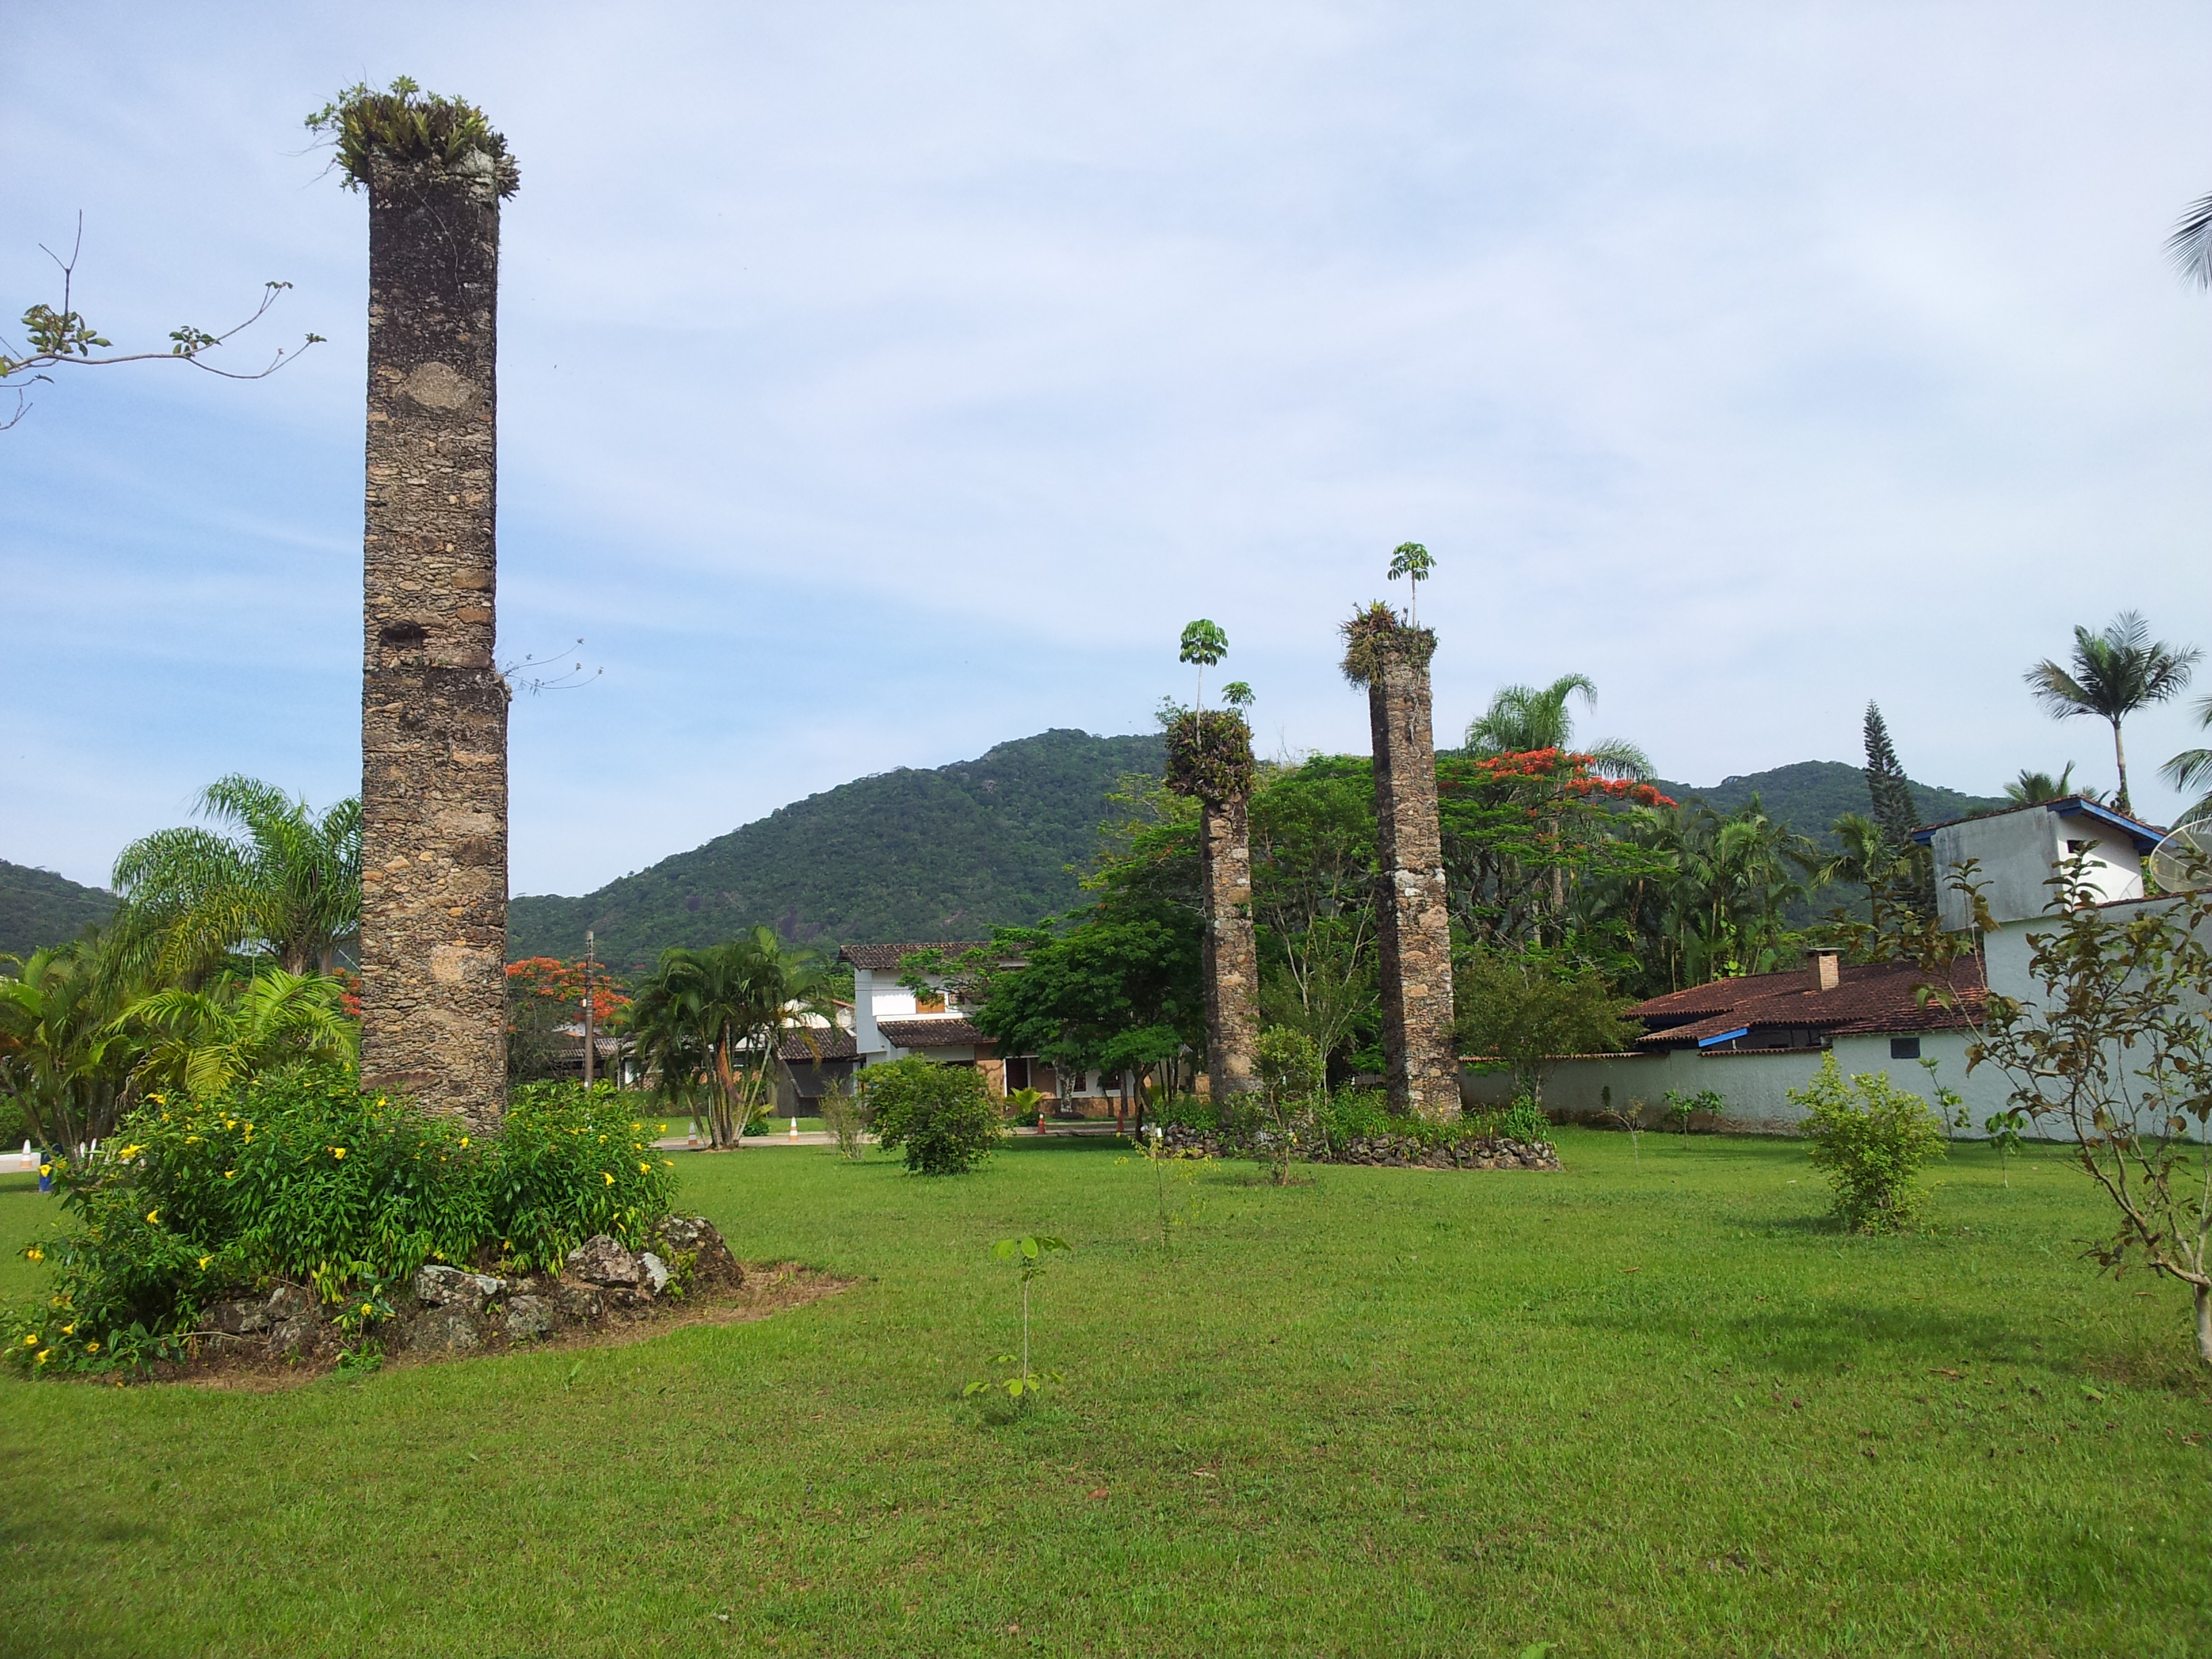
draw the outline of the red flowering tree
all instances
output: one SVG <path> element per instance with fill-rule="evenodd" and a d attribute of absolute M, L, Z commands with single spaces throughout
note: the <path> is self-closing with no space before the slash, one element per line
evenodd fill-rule
<path fill-rule="evenodd" d="M 573 1058 L 580 1037 L 568 1034 L 563 1028 L 581 1024 L 586 969 L 585 963 L 539 956 L 507 965 L 508 1070 L 511 1082 L 537 1080 L 559 1075 L 563 1058 Z M 632 1000 L 619 981 L 602 965 L 595 965 L 591 971 L 593 1024 L 599 1035 L 617 1034 Z"/>

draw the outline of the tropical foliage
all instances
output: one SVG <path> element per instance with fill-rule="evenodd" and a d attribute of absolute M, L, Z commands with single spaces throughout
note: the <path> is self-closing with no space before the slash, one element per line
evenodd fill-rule
<path fill-rule="evenodd" d="M 199 801 L 200 816 L 235 833 L 189 826 L 160 831 L 130 845 L 117 860 L 112 879 L 125 903 L 114 924 L 114 948 L 146 973 L 190 986 L 234 954 L 270 957 L 289 973 L 334 972 L 337 954 L 358 933 L 362 887 L 361 816 L 358 799 L 348 799 L 320 813 L 270 785 L 234 775 L 207 787 Z"/>
<path fill-rule="evenodd" d="M 817 951 L 788 944 L 771 927 L 757 927 L 737 939 L 699 950 L 678 947 L 665 952 L 656 970 L 641 982 L 629 1014 L 638 1049 L 668 1103 L 688 1113 L 702 1103 L 714 1146 L 734 1146 L 765 1109 L 775 1084 L 779 1054 L 787 1036 L 817 1048 L 836 1016 L 833 969 Z"/>
<path fill-rule="evenodd" d="M 2121 611 L 2104 629 L 2095 632 L 2077 624 L 2069 662 L 2064 665 L 2047 658 L 2029 668 L 2025 678 L 2037 700 L 2057 720 L 2090 714 L 2106 720 L 2112 728 L 2118 781 L 2113 805 L 2122 813 L 2132 813 L 2121 723 L 2128 714 L 2169 700 L 2185 689 L 2203 651 L 2151 640 L 2148 624 L 2138 611 Z"/>
<path fill-rule="evenodd" d="M 902 1152 L 909 1172 L 928 1175 L 952 1175 L 967 1172 L 987 1158 L 1003 1136 L 1000 1107 L 988 1093 L 982 1073 L 970 1066 L 935 1065 L 917 1056 L 866 1068 L 860 1077 L 860 1100 L 883 1148 Z"/>
<path fill-rule="evenodd" d="M 525 1271 L 556 1264 L 584 1238 L 603 1231 L 638 1244 L 668 1210 L 673 1169 L 617 1091 L 560 1088 L 520 1091 L 495 1137 L 481 1139 L 453 1117 L 425 1112 L 398 1097 L 363 1094 L 343 1068 L 288 1067 L 267 1073 L 222 1097 L 185 1102 L 150 1095 L 101 1149 L 50 1164 L 62 1191 L 65 1225 L 25 1252 L 56 1269 L 46 1301 L 2 1318 L 9 1356 L 28 1370 L 99 1369 L 170 1353 L 213 1303 L 283 1281 L 308 1286 L 343 1327 L 359 1332 L 391 1316 L 395 1295 L 428 1260 Z"/>

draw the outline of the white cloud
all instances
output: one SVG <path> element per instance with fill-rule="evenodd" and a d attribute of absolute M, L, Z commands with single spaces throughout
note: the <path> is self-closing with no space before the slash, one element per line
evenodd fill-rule
<path fill-rule="evenodd" d="M 2212 24 L 2186 6 L 1395 7 L 1273 3 L 1212 8 L 908 6 L 568 8 L 327 11 L 273 33 L 261 9 L 204 7 L 184 40 L 151 8 L 109 5 L 26 22 L 16 63 L 60 64 L 0 99 L 6 222 L 50 237 L 88 209 L 88 298 L 120 339 L 227 315 L 268 276 L 295 280 L 270 338 L 313 326 L 333 342 L 274 381 L 234 388 L 155 372 L 52 388 L 0 459 L 40 499 L 0 529 L 0 578 L 21 596 L 20 755 L 0 795 L 0 852 L 87 877 L 207 776 L 244 766 L 326 796 L 351 777 L 364 210 L 301 155 L 300 116 L 345 80 L 403 72 L 481 100 L 517 146 L 525 185 L 507 219 L 502 289 L 502 631 L 514 653 L 583 636 L 603 682 L 516 708 L 514 885 L 576 891 L 860 772 L 950 760 L 1051 723 L 1135 730 L 1176 678 L 1171 641 L 1192 614 L 1226 624 L 1267 731 L 1295 747 L 1358 745 L 1363 712 L 1334 673 L 1334 626 L 1407 535 L 1437 552 L 1439 725 L 1455 728 L 1498 683 L 1588 670 L 1605 692 L 1596 719 L 1692 781 L 1814 756 L 1853 758 L 1863 702 L 1878 696 L 1917 776 L 1990 791 L 2022 764 L 2111 769 L 2094 732 L 2045 721 L 2019 684 L 2026 663 L 2130 604 L 2173 638 L 2203 635 L 2212 305 L 2170 277 L 2157 245 L 2180 205 L 2206 189 L 2212 122 L 2194 87 Z M 2139 773 L 2194 735 L 2178 707 L 2130 727 Z M 0 246 L 0 290 L 42 293 L 35 250 Z M 44 49 L 89 15 L 98 53 Z"/>

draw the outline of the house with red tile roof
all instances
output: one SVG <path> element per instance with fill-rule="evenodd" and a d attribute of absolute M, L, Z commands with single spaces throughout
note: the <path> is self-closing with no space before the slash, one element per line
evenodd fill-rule
<path fill-rule="evenodd" d="M 1942 927 L 1956 933 L 1973 925 L 1969 903 L 1951 890 L 1951 878 L 1971 866 L 1996 927 L 1939 980 L 1910 963 L 1849 964 L 1833 950 L 1814 950 L 1801 969 L 1721 980 L 1651 999 L 1629 1011 L 1644 1030 L 1628 1054 L 1562 1057 L 1547 1073 L 1543 1105 L 1556 1119 L 1595 1121 L 1641 1106 L 1647 1123 L 1664 1111 L 1667 1097 L 1721 1101 L 1716 1117 L 1733 1127 L 1785 1131 L 1804 1115 L 1789 1094 L 1804 1087 L 1830 1053 L 1847 1076 L 1875 1072 L 1932 1102 L 1938 1085 L 1960 1093 L 1967 1122 L 1960 1132 L 1979 1136 L 1983 1120 L 2008 1105 L 2008 1085 L 1990 1067 L 1968 1073 L 1965 1053 L 1990 988 L 2027 1001 L 2036 994 L 2027 971 L 2031 939 L 2049 911 L 2051 881 L 2067 859 L 2083 858 L 2091 887 L 2106 904 L 2144 903 L 2143 862 L 2162 832 L 2078 796 L 1923 828 L 1914 836 L 1934 854 Z M 1511 1077 L 1474 1060 L 1462 1073 L 1462 1097 L 1472 1104 L 1502 1104 L 1511 1096 Z"/>

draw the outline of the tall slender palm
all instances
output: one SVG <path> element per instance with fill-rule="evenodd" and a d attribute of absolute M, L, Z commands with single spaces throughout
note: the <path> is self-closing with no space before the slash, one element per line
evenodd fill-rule
<path fill-rule="evenodd" d="M 1579 694 L 1587 706 L 1595 707 L 1596 688 L 1588 676 L 1569 672 L 1542 689 L 1512 684 L 1498 690 L 1486 711 L 1470 723 L 1464 739 L 1470 753 L 1484 756 L 1572 747 L 1574 720 L 1567 706 L 1570 696 Z M 1638 745 L 1610 738 L 1575 750 L 1591 756 L 1594 771 L 1605 777 L 1647 780 L 1654 775 L 1650 761 Z"/>
<path fill-rule="evenodd" d="M 2027 670 L 2025 678 L 2037 700 L 2057 720 L 2090 713 L 2106 720 L 2112 730 L 2118 781 L 2114 805 L 2122 813 L 2132 813 L 2121 723 L 2125 716 L 2148 706 L 2168 701 L 2187 687 L 2192 669 L 2203 654 L 2198 648 L 2153 641 L 2142 616 L 2132 611 L 2120 613 L 2099 633 L 2077 624 L 2069 670 L 2048 659 Z"/>
<path fill-rule="evenodd" d="M 1868 815 L 1849 811 L 1837 817 L 1830 829 L 1840 849 L 1820 864 L 1815 876 L 1816 886 L 1841 882 L 1861 884 L 1868 890 L 1870 923 L 1878 921 L 1881 890 L 1896 872 L 1900 854 L 1880 823 Z"/>
<path fill-rule="evenodd" d="M 166 988 L 133 1003 L 113 1024 L 140 1038 L 146 1045 L 131 1075 L 136 1090 L 168 1088 L 197 1097 L 220 1095 L 245 1077 L 292 1061 L 351 1061 L 358 1057 L 358 1026 L 343 1011 L 342 982 L 323 975 L 295 974 L 279 969 L 245 977 L 228 975 L 206 991 Z"/>
<path fill-rule="evenodd" d="M 198 815 L 239 833 L 228 836 L 191 825 L 157 832 L 127 846 L 116 862 L 112 880 L 125 902 L 115 922 L 115 948 L 164 979 L 189 986 L 202 978 L 234 950 L 273 956 L 287 973 L 332 972 L 337 948 L 358 933 L 362 887 L 362 817 L 359 799 L 348 798 L 320 813 L 270 784 L 234 774 L 209 787 L 199 798 Z"/>
<path fill-rule="evenodd" d="M 2209 195 L 2191 204 L 2169 236 L 2166 245 L 2168 253 L 2184 279 L 2198 287 L 2212 289 L 2212 195 Z"/>

